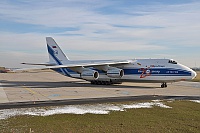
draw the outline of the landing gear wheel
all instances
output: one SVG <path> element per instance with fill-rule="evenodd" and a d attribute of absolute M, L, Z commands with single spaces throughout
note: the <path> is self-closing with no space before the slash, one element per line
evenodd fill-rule
<path fill-rule="evenodd" d="M 164 84 L 161 84 L 161 88 L 164 88 Z"/>
<path fill-rule="evenodd" d="M 167 87 L 167 83 L 162 83 L 161 86 L 161 88 L 166 88 Z"/>
<path fill-rule="evenodd" d="M 100 85 L 111 85 L 111 82 L 109 81 L 91 81 L 91 84 Z"/>
<path fill-rule="evenodd" d="M 95 84 L 95 81 L 91 81 L 91 84 Z"/>
<path fill-rule="evenodd" d="M 167 83 L 164 83 L 164 87 L 166 88 L 167 87 Z"/>

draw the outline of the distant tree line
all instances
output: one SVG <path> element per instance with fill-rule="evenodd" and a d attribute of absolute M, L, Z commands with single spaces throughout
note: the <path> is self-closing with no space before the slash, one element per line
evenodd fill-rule
<path fill-rule="evenodd" d="M 200 68 L 194 67 L 196 68 L 191 68 L 195 71 L 200 71 Z"/>

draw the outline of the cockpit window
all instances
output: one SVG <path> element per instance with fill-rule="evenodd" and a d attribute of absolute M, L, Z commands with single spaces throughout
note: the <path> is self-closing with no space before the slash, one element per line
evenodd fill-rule
<path fill-rule="evenodd" d="M 174 64 L 177 64 L 177 62 L 173 60 L 169 60 L 168 64 L 169 63 Z"/>

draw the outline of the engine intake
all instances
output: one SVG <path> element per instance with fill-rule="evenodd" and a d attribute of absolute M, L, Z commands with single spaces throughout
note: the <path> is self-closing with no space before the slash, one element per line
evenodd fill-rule
<path fill-rule="evenodd" d="M 89 69 L 85 69 L 87 70 L 83 70 L 83 72 L 81 74 L 81 78 L 82 78 L 89 81 L 93 80 L 97 80 L 99 77 L 99 73 L 96 71 Z"/>
<path fill-rule="evenodd" d="M 124 76 L 124 72 L 123 69 L 113 68 L 109 68 L 109 70 L 107 72 L 107 76 L 113 78 L 120 78 Z"/>

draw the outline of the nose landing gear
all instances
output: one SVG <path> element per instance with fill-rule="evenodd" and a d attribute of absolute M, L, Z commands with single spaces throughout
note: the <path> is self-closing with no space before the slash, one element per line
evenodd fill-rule
<path fill-rule="evenodd" d="M 161 88 L 166 88 L 167 87 L 167 83 L 162 83 L 161 86 Z"/>

